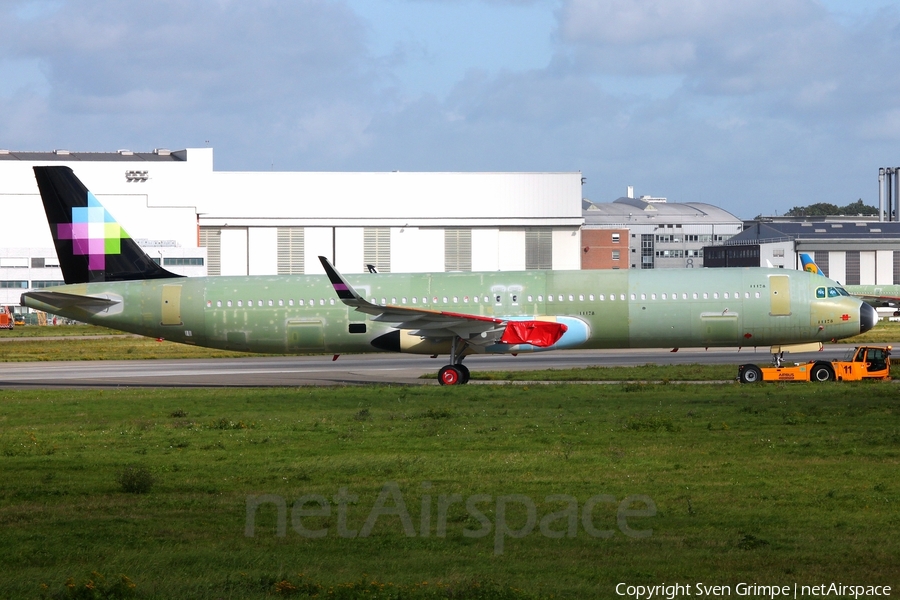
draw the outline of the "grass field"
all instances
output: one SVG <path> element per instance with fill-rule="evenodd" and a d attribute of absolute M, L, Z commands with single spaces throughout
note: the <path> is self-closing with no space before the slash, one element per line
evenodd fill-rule
<path fill-rule="evenodd" d="M 671 385 L 401 387 L 223 390 L 0 391 L 0 598 L 268 598 L 281 596 L 351 598 L 615 598 L 615 584 L 827 584 L 900 585 L 899 414 L 896 385 L 870 383 L 834 385 Z M 285 501 L 284 537 L 278 537 L 277 503 L 260 503 L 248 538 L 248 497 Z M 295 507 L 294 501 L 312 493 L 324 500 Z M 350 504 L 340 494 L 359 497 Z"/>

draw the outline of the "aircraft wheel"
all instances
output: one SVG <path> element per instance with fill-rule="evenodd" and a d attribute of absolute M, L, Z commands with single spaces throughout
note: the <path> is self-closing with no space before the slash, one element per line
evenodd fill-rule
<path fill-rule="evenodd" d="M 459 385 L 463 383 L 463 373 L 457 366 L 451 365 L 447 365 L 440 369 L 438 380 L 441 385 Z"/>
<path fill-rule="evenodd" d="M 461 379 L 460 384 L 467 384 L 470 379 L 470 372 L 467 367 L 460 363 L 454 366 L 460 371 L 461 375 Z"/>
<path fill-rule="evenodd" d="M 761 369 L 755 365 L 750 364 L 746 365 L 743 365 L 739 374 L 739 379 L 741 383 L 754 383 L 762 381 L 763 378 Z"/>
<path fill-rule="evenodd" d="M 816 363 L 811 370 L 810 377 L 812 381 L 822 382 L 834 380 L 835 376 L 833 371 L 830 365 L 826 363 Z"/>

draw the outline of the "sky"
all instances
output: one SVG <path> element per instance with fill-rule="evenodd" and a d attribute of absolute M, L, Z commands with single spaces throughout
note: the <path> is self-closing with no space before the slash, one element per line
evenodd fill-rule
<path fill-rule="evenodd" d="M 664 196 L 671 202 L 707 202 L 747 219 L 817 202 L 878 204 L 877 168 L 900 165 L 900 0 L 321 0 L 160 0 L 138 4 L 107 0 L 0 0 L 0 149 L 95 151 L 214 148 L 216 171 L 579 171 L 586 177 L 582 195 L 596 202 L 611 202 L 633 185 L 636 195 Z"/>

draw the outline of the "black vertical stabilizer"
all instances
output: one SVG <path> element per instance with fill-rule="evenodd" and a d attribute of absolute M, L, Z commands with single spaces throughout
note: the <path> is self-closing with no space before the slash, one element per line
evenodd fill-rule
<path fill-rule="evenodd" d="M 134 242 L 68 167 L 62 166 L 33 167 L 63 275 L 67 284 L 112 281 L 123 281 L 182 277 L 166 270 L 157 264 Z"/>

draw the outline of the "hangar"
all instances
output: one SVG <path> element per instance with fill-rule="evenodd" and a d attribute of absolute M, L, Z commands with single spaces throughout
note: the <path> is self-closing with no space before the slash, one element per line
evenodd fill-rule
<path fill-rule="evenodd" d="M 211 147 L 174 151 L 89 153 L 60 150 L 49 152 L 17 152 L 0 149 L 0 201 L 6 216 L 0 252 L 0 305 L 17 305 L 22 291 L 59 284 L 62 278 L 31 167 L 50 164 L 69 166 L 148 254 L 172 271 L 187 275 L 231 275 L 320 274 L 317 255 L 329 256 L 344 273 L 363 273 L 369 265 L 382 272 L 482 271 L 581 268 L 581 173 L 323 172 L 215 172 Z"/>
<path fill-rule="evenodd" d="M 856 217 L 828 217 L 815 220 L 789 221 L 754 221 L 740 234 L 717 246 L 704 248 L 707 267 L 771 266 L 798 269 L 802 268 L 799 257 L 801 253 L 808 253 L 827 276 L 846 285 L 875 285 L 900 283 L 900 222 L 879 221 L 872 218 Z"/>

